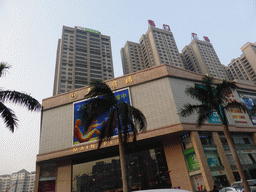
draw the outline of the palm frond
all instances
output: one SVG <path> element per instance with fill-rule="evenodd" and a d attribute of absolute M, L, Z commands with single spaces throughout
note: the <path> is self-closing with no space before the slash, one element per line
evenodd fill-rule
<path fill-rule="evenodd" d="M 33 111 L 40 110 L 41 108 L 41 104 L 35 99 L 29 95 L 27 94 L 15 91 L 11 91 L 7 90 L 8 91 L 0 91 L 0 101 L 4 103 L 4 102 L 9 101 L 15 104 L 19 104 L 23 106 L 28 108 L 28 110 Z"/>
<path fill-rule="evenodd" d="M 88 98 L 99 97 L 103 96 L 107 99 L 112 100 L 110 101 L 115 101 L 115 97 L 112 91 L 108 85 L 99 80 L 94 80 L 89 84 L 91 85 L 91 89 L 88 94 L 85 95 L 84 98 Z"/>
<path fill-rule="evenodd" d="M 14 127 L 18 126 L 17 125 L 18 120 L 16 116 L 12 110 L 7 107 L 1 102 L 0 103 L 0 114 L 4 121 L 4 122 L 8 129 L 9 128 L 12 132 L 14 131 Z"/>
<path fill-rule="evenodd" d="M 201 127 L 203 124 L 212 113 L 211 109 L 210 111 L 209 109 L 208 111 L 202 108 L 199 108 L 198 112 L 197 125 L 199 127 Z"/>
<path fill-rule="evenodd" d="M 118 116 L 117 109 L 113 109 L 115 110 L 110 111 L 108 118 L 108 119 L 102 128 L 101 133 L 101 135 L 99 137 L 99 143 L 98 147 L 99 149 L 101 145 L 103 140 L 105 139 L 108 140 L 113 136 L 113 132 L 114 132 L 117 125 Z"/>
<path fill-rule="evenodd" d="M 8 70 L 9 69 L 11 68 L 11 65 L 6 64 L 8 63 L 1 62 L 0 65 L 0 77 L 4 76 L 5 74 Z"/>
<path fill-rule="evenodd" d="M 216 91 L 216 96 L 215 96 L 218 100 L 219 98 L 219 102 L 224 104 L 226 101 L 226 99 L 230 93 L 237 88 L 236 84 L 233 82 L 228 81 L 224 80 L 221 84 L 217 84 Z"/>
<path fill-rule="evenodd" d="M 214 87 L 212 86 L 207 86 L 207 88 L 205 84 L 199 84 L 201 85 L 196 85 L 193 87 L 187 87 L 185 91 L 186 94 L 197 100 L 201 102 L 208 103 L 208 102 L 213 100 L 214 98 Z"/>
<path fill-rule="evenodd" d="M 249 113 L 249 110 L 248 109 L 243 103 L 235 101 L 234 101 L 227 103 L 227 105 L 223 108 L 226 110 L 234 109 L 238 109 L 244 112 L 245 113 Z"/>
<path fill-rule="evenodd" d="M 204 104 L 194 105 L 189 104 L 185 104 L 181 110 L 178 114 L 179 114 L 183 117 L 186 117 L 192 114 L 200 109 Z M 208 110 L 210 110 L 209 108 Z"/>
<path fill-rule="evenodd" d="M 113 104 L 110 100 L 105 98 L 106 97 L 99 97 L 91 100 L 90 102 L 86 104 L 85 109 L 81 112 L 83 113 L 82 116 L 83 125 L 85 129 L 84 128 L 84 132 L 87 132 L 92 122 L 99 117 L 104 114 L 108 112 L 113 108 Z"/>

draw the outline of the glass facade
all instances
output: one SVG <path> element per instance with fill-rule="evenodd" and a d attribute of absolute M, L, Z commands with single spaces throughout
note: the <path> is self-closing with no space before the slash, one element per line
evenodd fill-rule
<path fill-rule="evenodd" d="M 231 135 L 233 140 L 241 163 L 244 170 L 245 176 L 249 179 L 256 179 L 256 147 L 254 142 L 252 136 L 248 135 L 249 134 L 240 133 L 234 134 L 234 133 Z M 223 147 L 224 148 L 228 159 L 234 174 L 236 180 L 239 181 L 240 177 L 238 172 L 232 155 L 225 137 L 223 134 L 219 133 L 220 137 Z"/>
<path fill-rule="evenodd" d="M 167 166 L 163 149 L 161 148 L 157 148 L 126 155 L 128 175 L 128 183 L 131 190 L 155 189 L 158 188 L 170 188 L 171 184 L 169 176 L 169 172 Z M 111 191 L 113 192 L 122 191 L 122 180 L 119 156 L 107 158 L 84 163 L 78 164 L 73 165 L 72 184 L 72 192 L 96 192 Z"/>

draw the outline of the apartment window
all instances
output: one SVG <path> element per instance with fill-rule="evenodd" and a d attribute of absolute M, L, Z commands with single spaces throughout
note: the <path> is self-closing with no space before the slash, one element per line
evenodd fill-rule
<path fill-rule="evenodd" d="M 74 32 L 75 31 L 65 30 L 63 31 L 66 33 L 73 34 Z"/>

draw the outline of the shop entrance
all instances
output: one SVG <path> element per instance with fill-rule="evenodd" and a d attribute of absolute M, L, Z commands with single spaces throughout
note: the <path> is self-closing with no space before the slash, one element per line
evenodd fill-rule
<path fill-rule="evenodd" d="M 55 180 L 52 180 L 48 181 L 40 181 L 39 184 L 38 192 L 55 192 Z"/>
<path fill-rule="evenodd" d="M 250 173 L 252 179 L 256 179 L 256 169 L 249 169 L 249 173 Z"/>
<path fill-rule="evenodd" d="M 217 187 L 218 188 L 220 189 L 226 187 L 230 186 L 229 182 L 226 175 L 217 175 L 219 176 L 214 176 L 213 179 L 214 179 L 214 183 Z"/>
<path fill-rule="evenodd" d="M 126 155 L 127 168 L 128 172 L 128 181 L 129 187 L 132 191 L 135 190 L 156 189 L 171 188 L 171 183 L 163 149 L 161 148 L 156 148 L 129 154 Z M 97 160 L 79 164 L 73 164 L 72 192 L 106 192 L 113 191 L 115 192 L 122 191 L 122 180 L 120 163 L 118 155 L 114 157 Z"/>

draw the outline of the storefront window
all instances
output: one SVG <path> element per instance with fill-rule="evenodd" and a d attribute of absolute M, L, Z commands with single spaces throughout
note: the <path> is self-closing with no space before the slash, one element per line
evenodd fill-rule
<path fill-rule="evenodd" d="M 235 145 L 239 158 L 244 170 L 247 179 L 252 179 L 256 178 L 255 169 L 256 171 L 256 147 L 252 138 L 250 134 L 243 133 L 239 133 L 235 134 L 234 133 L 231 135 Z M 236 180 L 240 180 L 240 178 L 232 155 L 225 137 L 223 134 L 220 134 L 220 138 L 222 142 L 223 148 L 224 148 L 229 162 L 234 172 L 233 172 L 236 179 Z"/>
<path fill-rule="evenodd" d="M 128 169 L 128 183 L 131 190 L 138 190 L 160 188 L 170 188 L 171 184 L 163 150 L 162 148 L 156 148 L 136 153 L 130 154 L 126 156 Z M 72 192 L 101 192 L 110 190 L 114 192 L 121 191 L 122 189 L 122 180 L 119 156 L 79 164 L 73 165 Z"/>

